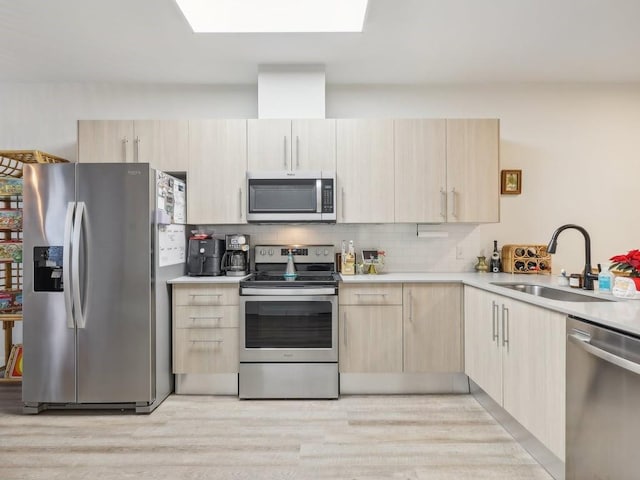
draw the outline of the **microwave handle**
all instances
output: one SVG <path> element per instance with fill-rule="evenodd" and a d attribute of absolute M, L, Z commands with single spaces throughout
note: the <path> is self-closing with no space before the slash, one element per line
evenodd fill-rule
<path fill-rule="evenodd" d="M 316 179 L 316 212 L 318 213 L 322 213 L 322 180 L 320 179 Z"/>

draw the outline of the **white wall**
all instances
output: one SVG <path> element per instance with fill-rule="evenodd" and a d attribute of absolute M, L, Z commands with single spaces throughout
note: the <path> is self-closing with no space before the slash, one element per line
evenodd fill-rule
<path fill-rule="evenodd" d="M 338 245 L 341 239 L 353 238 L 359 246 L 386 248 L 389 268 L 397 270 L 470 270 L 478 253 L 490 254 L 493 238 L 501 245 L 511 243 L 547 243 L 554 229 L 565 223 L 581 224 L 591 233 L 593 263 L 604 262 L 611 256 L 640 246 L 640 223 L 635 198 L 640 175 L 640 84 L 613 85 L 560 84 L 556 85 L 505 85 L 405 87 L 327 86 L 326 118 L 367 117 L 496 117 L 501 119 L 501 169 L 523 169 L 523 190 L 520 196 L 501 196 L 501 223 L 476 226 L 433 227 L 450 233 L 448 238 L 417 239 L 414 225 L 373 225 L 293 227 L 255 226 L 219 228 L 219 232 L 239 230 L 254 234 L 254 242 L 329 242 Z M 0 84 L 0 149 L 40 149 L 72 160 L 76 160 L 76 120 L 83 119 L 204 118 L 257 118 L 257 86 L 58 84 L 26 84 Z M 554 269 L 566 268 L 570 272 L 580 271 L 584 260 L 584 244 L 578 232 L 568 230 L 560 237 L 558 251 L 553 260 Z M 456 259 L 456 245 L 461 247 L 464 259 Z"/>

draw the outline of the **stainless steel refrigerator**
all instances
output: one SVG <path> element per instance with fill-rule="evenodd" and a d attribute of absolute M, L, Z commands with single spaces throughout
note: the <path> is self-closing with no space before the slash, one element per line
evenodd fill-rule
<path fill-rule="evenodd" d="M 172 392 L 170 296 L 166 280 L 184 274 L 185 235 L 184 224 L 185 183 L 142 164 L 69 164 L 29 165 L 24 168 L 23 226 L 24 288 L 23 322 L 24 366 L 22 395 L 25 413 L 37 413 L 46 408 L 105 408 L 134 409 L 138 412 L 151 412 Z"/>

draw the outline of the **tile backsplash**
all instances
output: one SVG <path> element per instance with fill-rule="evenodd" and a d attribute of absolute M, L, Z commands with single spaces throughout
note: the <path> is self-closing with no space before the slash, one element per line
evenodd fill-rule
<path fill-rule="evenodd" d="M 418 237 L 416 224 L 293 224 L 251 224 L 247 225 L 200 225 L 199 229 L 221 235 L 229 233 L 243 233 L 251 235 L 251 245 L 262 244 L 333 244 L 336 252 L 340 251 L 341 240 L 353 240 L 359 257 L 362 248 L 377 248 L 385 251 L 386 255 L 385 259 L 387 272 L 453 272 L 472 271 L 481 248 L 477 232 L 477 225 L 420 225 L 419 230 L 433 236 Z"/>

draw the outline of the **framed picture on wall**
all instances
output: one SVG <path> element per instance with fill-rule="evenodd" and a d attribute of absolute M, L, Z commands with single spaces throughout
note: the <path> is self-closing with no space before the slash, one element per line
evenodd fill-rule
<path fill-rule="evenodd" d="M 501 194 L 521 194 L 522 180 L 522 170 L 501 170 Z"/>

